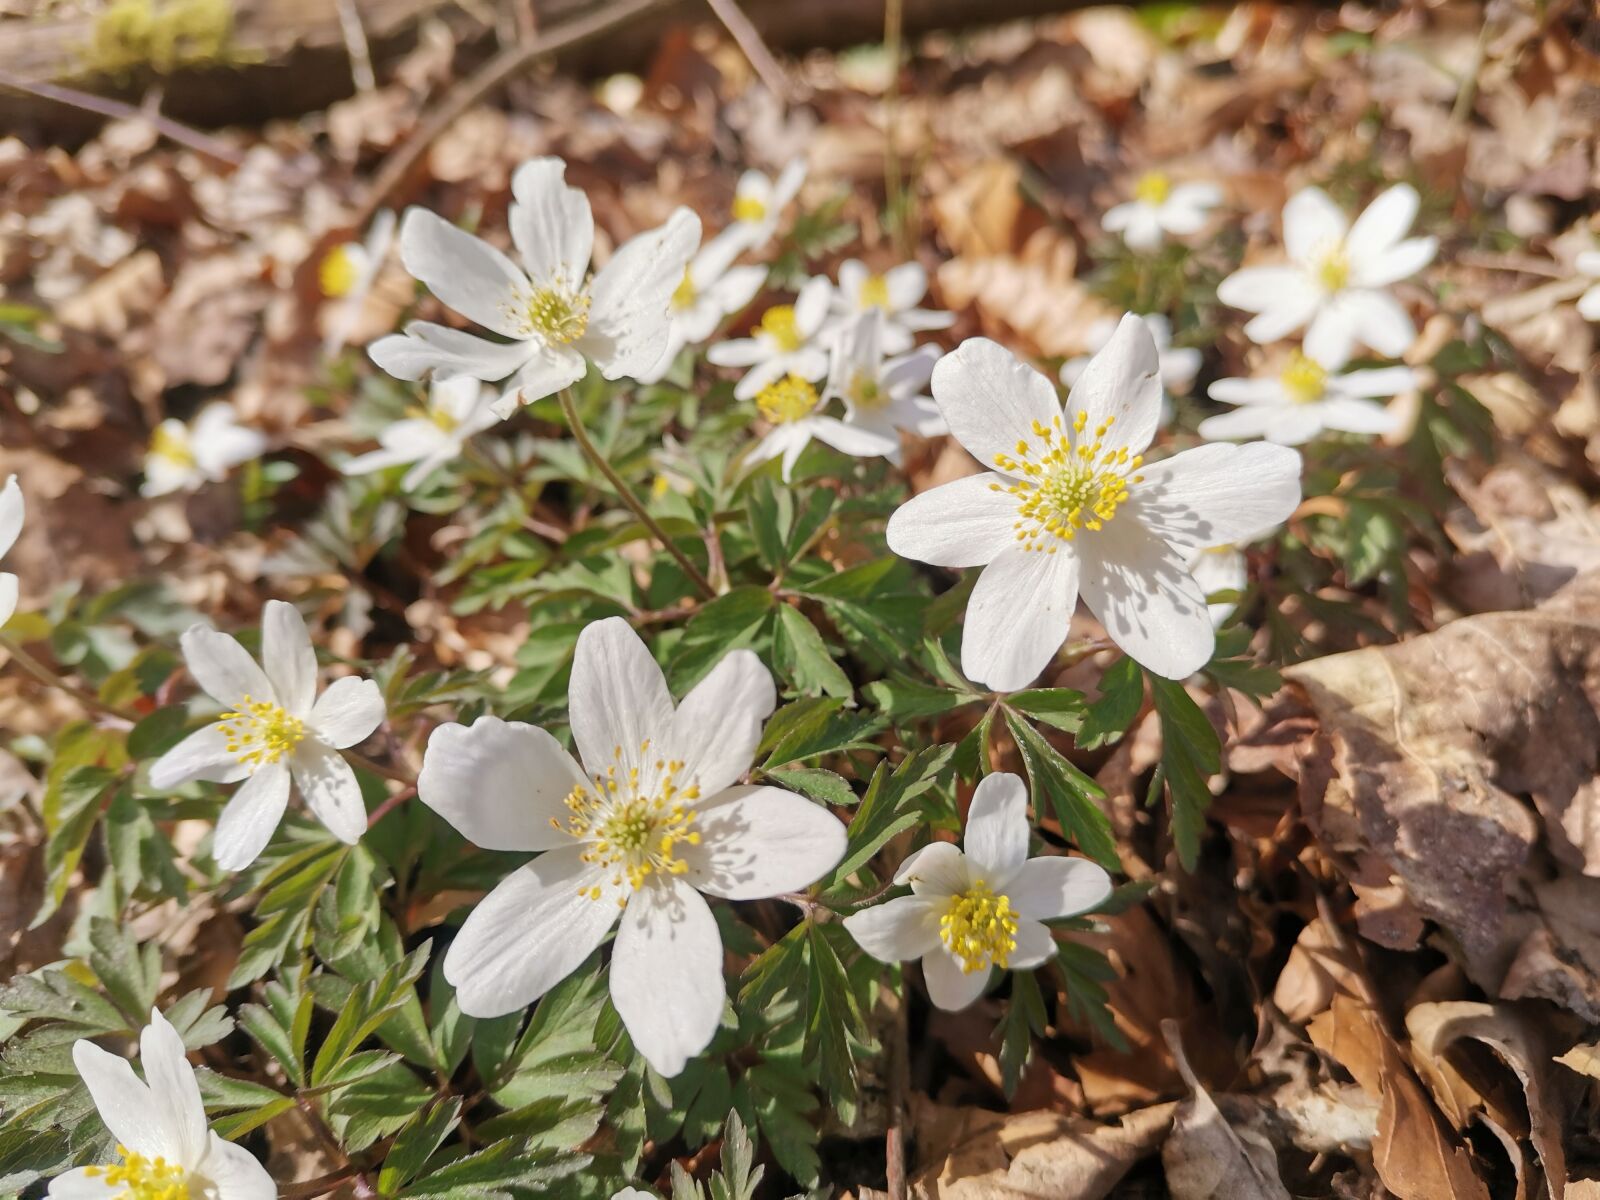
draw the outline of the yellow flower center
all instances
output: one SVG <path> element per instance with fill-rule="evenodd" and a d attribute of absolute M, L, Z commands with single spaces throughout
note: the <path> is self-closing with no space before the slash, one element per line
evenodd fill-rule
<path fill-rule="evenodd" d="M 682 781 L 685 763 L 658 759 L 650 764 L 648 777 L 642 776 L 639 766 L 621 770 L 622 746 L 614 748 L 615 762 L 602 774 L 592 775 L 592 784 L 576 786 L 564 800 L 570 814 L 564 823 L 552 817 L 552 825 L 589 844 L 580 856 L 584 862 L 614 871 L 609 883 L 615 888 L 627 887 L 636 892 L 653 876 L 684 875 L 689 865 L 677 854 L 681 845 L 699 845 L 701 835 L 694 827 L 696 815 L 690 805 L 701 797 L 697 783 Z M 600 900 L 603 893 L 600 885 L 579 890 L 591 900 Z M 651 744 L 648 739 L 640 745 L 639 760 L 647 762 Z"/>
<path fill-rule="evenodd" d="M 887 311 L 891 305 L 886 278 L 878 273 L 868 276 L 861 286 L 859 293 L 859 303 L 862 308 L 878 308 Z"/>
<path fill-rule="evenodd" d="M 305 737 L 304 721 L 290 715 L 282 706 L 268 701 L 255 701 L 248 694 L 242 698 L 237 710 L 224 713 L 220 720 L 220 728 L 226 739 L 226 748 L 240 763 L 253 767 L 278 762 L 284 754 L 292 752 Z"/>
<path fill-rule="evenodd" d="M 754 331 L 758 336 L 764 335 L 772 341 L 781 352 L 790 353 L 799 350 L 803 343 L 803 339 L 798 328 L 795 310 L 792 305 L 778 305 L 766 310 Z"/>
<path fill-rule="evenodd" d="M 736 196 L 732 208 L 732 215 L 737 222 L 752 223 L 763 221 L 767 214 L 767 205 L 763 199 L 753 195 L 747 194 Z"/>
<path fill-rule="evenodd" d="M 670 301 L 672 308 L 676 311 L 684 311 L 690 309 L 696 301 L 698 293 L 690 274 L 689 269 L 686 265 L 683 277 L 673 293 Z"/>
<path fill-rule="evenodd" d="M 771 423 L 777 425 L 795 422 L 809 415 L 819 405 L 819 396 L 813 384 L 795 375 L 791 374 L 766 386 L 756 397 L 756 402 L 763 416 Z"/>
<path fill-rule="evenodd" d="M 1071 542 L 1080 529 L 1100 530 L 1130 495 L 1130 485 L 1142 482 L 1142 475 L 1127 473 L 1142 466 L 1142 456 L 1130 456 L 1126 448 L 1106 449 L 1103 440 L 1115 420 L 1109 417 L 1089 435 L 1086 414 L 1079 412 L 1069 436 L 1057 416 L 1049 429 L 1035 421 L 1032 430 L 1040 445 L 1018 440 L 1015 457 L 1003 453 L 995 457 L 995 466 L 1017 479 L 1008 485 L 990 484 L 991 490 L 1008 492 L 1019 500 L 1016 540 L 1026 549 L 1055 553 L 1059 542 Z"/>
<path fill-rule="evenodd" d="M 996 895 L 986 883 L 978 880 L 966 891 L 952 897 L 948 909 L 940 920 L 940 938 L 944 945 L 961 963 L 963 971 L 968 974 L 995 966 L 1005 969 L 1010 953 L 1016 948 L 1017 914 L 1006 895 Z"/>
<path fill-rule="evenodd" d="M 526 300 L 526 322 L 530 331 L 537 331 L 549 342 L 562 345 L 571 343 L 584 335 L 588 328 L 591 299 L 585 290 L 574 293 L 559 285 L 548 285 L 535 290 Z"/>
<path fill-rule="evenodd" d="M 103 1179 L 108 1188 L 122 1188 L 116 1195 L 116 1200 L 189 1200 L 190 1190 L 185 1171 L 179 1166 L 169 1163 L 162 1157 L 148 1158 L 119 1144 L 116 1151 L 123 1161 L 119 1164 L 108 1166 L 92 1166 L 85 1169 L 85 1174 L 91 1178 Z"/>
<path fill-rule="evenodd" d="M 197 465 L 187 431 L 163 421 L 153 432 L 150 445 L 150 454 L 183 469 L 192 469 Z"/>
<path fill-rule="evenodd" d="M 360 264 L 351 243 L 344 243 L 330 249 L 319 264 L 318 277 L 320 289 L 327 298 L 338 298 L 347 295 L 354 287 L 360 275 Z"/>
<path fill-rule="evenodd" d="M 1152 171 L 1144 174 L 1135 182 L 1134 195 L 1138 201 L 1152 205 L 1159 205 L 1165 202 L 1172 189 L 1172 181 L 1164 172 Z"/>
<path fill-rule="evenodd" d="M 1280 383 L 1292 401 L 1298 404 L 1309 404 L 1320 400 L 1325 392 L 1328 373 L 1321 365 L 1296 349 L 1280 375 Z"/>
<path fill-rule="evenodd" d="M 1328 292 L 1335 292 L 1344 288 L 1348 283 L 1350 274 L 1350 265 L 1349 260 L 1342 247 L 1337 247 L 1323 255 L 1317 265 L 1315 272 L 1316 277 L 1321 286 Z"/>
<path fill-rule="evenodd" d="M 858 408 L 871 410 L 880 408 L 889 401 L 889 394 L 874 374 L 865 370 L 859 370 L 852 376 L 849 386 L 848 393 L 853 404 Z"/>

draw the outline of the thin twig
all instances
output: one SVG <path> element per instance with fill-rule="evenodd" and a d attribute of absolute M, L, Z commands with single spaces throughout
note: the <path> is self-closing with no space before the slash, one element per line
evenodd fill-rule
<path fill-rule="evenodd" d="M 353 0 L 336 0 L 339 20 L 351 67 L 352 78 L 358 90 L 364 93 L 376 90 L 376 80 L 367 39 L 360 15 Z"/>
<path fill-rule="evenodd" d="M 334 1172 L 302 1182 L 282 1183 L 278 1185 L 278 1194 L 281 1200 L 310 1200 L 333 1192 L 337 1187 L 357 1172 L 355 1166 L 347 1166 Z"/>
<path fill-rule="evenodd" d="M 785 104 L 792 103 L 795 98 L 788 75 L 769 50 L 757 29 L 734 0 L 707 0 L 708 5 L 725 27 L 769 91 Z"/>
<path fill-rule="evenodd" d="M 707 599 L 714 599 L 717 593 L 702 571 L 665 532 L 650 514 L 638 497 L 604 457 L 589 436 L 578 413 L 570 388 L 563 388 L 558 394 L 560 406 L 575 439 L 588 459 L 608 481 L 624 503 L 673 557 L 686 574 Z"/>
<path fill-rule="evenodd" d="M 890 61 L 890 80 L 884 103 L 885 147 L 885 191 L 892 238 L 897 255 L 903 260 L 911 257 L 907 223 L 907 208 L 899 152 L 898 138 L 901 64 L 903 55 L 903 0 L 885 0 L 884 41 L 886 54 Z"/>
<path fill-rule="evenodd" d="M 369 816 L 367 827 L 370 831 L 385 816 L 394 809 L 417 794 L 417 789 L 415 785 L 410 785 L 386 798 Z"/>
<path fill-rule="evenodd" d="M 41 81 L 30 81 L 0 68 L 0 86 L 111 118 L 143 121 L 166 137 L 199 153 L 226 164 L 237 166 L 243 163 L 244 155 L 232 146 L 162 115 L 119 101 L 80 90 Z"/>
<path fill-rule="evenodd" d="M 345 749 L 341 752 L 347 760 L 356 766 L 390 780 L 414 788 L 416 781 L 415 775 L 403 769 L 384 765 L 352 749 Z"/>
<path fill-rule="evenodd" d="M 363 228 L 396 187 L 401 183 L 431 144 L 464 114 L 488 94 L 537 59 L 594 38 L 672 0 L 618 0 L 620 1 L 543 33 L 527 43 L 511 46 L 491 58 L 472 76 L 456 85 L 412 137 L 385 160 L 375 177 L 354 226 Z"/>
<path fill-rule="evenodd" d="M 92 691 L 65 679 L 26 651 L 9 637 L 0 636 L 0 646 L 29 674 L 42 684 L 60 691 L 71 697 L 86 708 L 103 716 L 131 725 L 139 720 L 138 716 L 124 711 L 103 701 Z"/>
<path fill-rule="evenodd" d="M 907 1200 L 905 1128 L 905 1100 L 909 1085 L 908 997 L 904 984 L 904 967 L 900 970 L 902 986 L 897 992 L 897 1006 L 891 1028 L 892 1041 L 889 1066 L 888 1126 L 885 1137 L 886 1167 L 886 1186 L 890 1200 Z"/>

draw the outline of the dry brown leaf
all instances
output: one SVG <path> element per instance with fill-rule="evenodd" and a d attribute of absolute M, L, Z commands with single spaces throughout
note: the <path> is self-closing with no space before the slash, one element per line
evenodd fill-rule
<path fill-rule="evenodd" d="M 937 276 L 941 294 L 952 308 L 976 307 L 984 331 L 1025 353 L 1064 357 L 1084 349 L 1087 332 L 1096 321 L 1114 313 L 1075 278 L 1076 248 L 1051 227 L 1041 227 L 1029 237 L 1018 255 L 961 256 L 941 264 Z"/>
<path fill-rule="evenodd" d="M 114 266 L 74 295 L 62 301 L 56 310 L 57 317 L 70 328 L 112 335 L 122 334 L 129 328 L 131 313 L 141 321 L 165 291 L 161 260 L 154 250 L 143 249 Z"/>
<path fill-rule="evenodd" d="M 1167 1021 L 1162 1028 L 1178 1069 L 1191 1092 L 1174 1113 L 1171 1133 L 1162 1148 L 1162 1161 L 1172 1200 L 1290 1200 L 1279 1174 L 1276 1153 L 1268 1139 L 1250 1129 L 1233 1129 L 1189 1067 L 1175 1024 Z"/>
<path fill-rule="evenodd" d="M 1017 223 L 1022 209 L 1020 166 L 1011 158 L 994 158 L 964 171 L 952 185 L 941 190 L 933 200 L 932 210 L 938 232 L 955 256 L 987 257 L 1005 254 L 1013 249 Z"/>

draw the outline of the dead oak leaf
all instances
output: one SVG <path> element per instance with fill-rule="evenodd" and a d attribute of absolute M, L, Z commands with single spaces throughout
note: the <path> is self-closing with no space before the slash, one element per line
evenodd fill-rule
<path fill-rule="evenodd" d="M 1179 1071 L 1192 1094 L 1179 1104 L 1161 1156 L 1172 1200 L 1290 1200 L 1279 1174 L 1275 1149 L 1264 1136 L 1250 1129 L 1232 1127 L 1194 1074 L 1186 1060 L 1175 1023 L 1166 1020 L 1161 1026 Z"/>

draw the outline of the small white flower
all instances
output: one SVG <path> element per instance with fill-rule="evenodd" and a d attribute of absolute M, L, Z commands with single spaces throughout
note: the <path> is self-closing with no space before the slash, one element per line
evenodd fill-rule
<path fill-rule="evenodd" d="M 1577 303 L 1577 312 L 1590 321 L 1600 321 L 1600 283 L 1596 283 L 1581 296 Z M 1579 253 L 1575 261 L 1576 268 L 1583 275 L 1600 279 L 1600 250 L 1592 250 Z"/>
<path fill-rule="evenodd" d="M 929 344 L 901 356 L 885 359 L 888 319 L 878 310 L 868 309 L 834 334 L 824 400 L 838 398 L 846 406 L 845 425 L 892 440 L 893 446 L 884 456 L 897 465 L 900 459 L 898 431 L 904 430 L 926 438 L 949 432 L 938 407 L 925 392 L 941 351 Z"/>
<path fill-rule="evenodd" d="M 425 406 L 382 430 L 378 436 L 381 448 L 352 458 L 343 465 L 343 472 L 351 475 L 367 473 L 403 464 L 415 464 L 402 481 L 402 489 L 413 490 L 434 470 L 460 456 L 467 440 L 501 420 L 491 409 L 495 394 L 478 380 L 464 376 L 432 383 Z"/>
<path fill-rule="evenodd" d="M 141 1082 L 128 1061 L 83 1039 L 73 1043 L 72 1058 L 103 1122 L 117 1142 L 119 1163 L 75 1168 L 51 1181 L 47 1195 L 56 1200 L 271 1200 L 278 1195 L 276 1185 L 262 1164 L 246 1151 L 210 1131 L 199 1087 L 179 1034 L 159 1012 L 152 1010 L 150 1024 L 142 1031 L 139 1050 L 145 1077 Z"/>
<path fill-rule="evenodd" d="M 971 800 L 962 849 L 947 842 L 933 842 L 906 860 L 895 875 L 895 884 L 909 884 L 913 893 L 858 912 L 844 919 L 845 927 L 868 954 L 884 963 L 920 958 L 930 998 L 941 1009 L 956 1011 L 971 1005 L 985 990 L 992 968 L 1020 970 L 1035 968 L 1055 956 L 1057 945 L 1044 921 L 1078 915 L 1102 905 L 1113 889 L 1106 871 L 1085 859 L 1061 856 L 1029 858 L 1028 796 L 1022 779 L 1011 773 L 995 773 L 981 780 Z"/>
<path fill-rule="evenodd" d="M 828 354 L 820 336 L 826 319 L 832 286 L 826 278 L 812 278 L 801 288 L 794 305 L 778 305 L 766 310 L 750 337 L 716 343 L 707 349 L 706 359 L 715 365 L 750 368 L 735 387 L 735 397 L 744 401 L 752 398 L 773 382 L 792 375 L 807 381 L 819 381 L 828 371 Z"/>
<path fill-rule="evenodd" d="M 725 657 L 675 708 L 660 668 L 624 619 L 612 618 L 588 625 L 578 639 L 569 692 L 570 726 L 582 767 L 542 728 L 485 716 L 469 727 L 447 723 L 429 738 L 418 796 L 475 844 L 486 849 L 545 852 L 508 876 L 470 914 L 449 947 L 442 967 L 465 1014 L 491 1018 L 528 1006 L 581 964 L 621 920 L 610 958 L 610 996 L 638 1051 L 662 1075 L 675 1075 L 712 1040 L 724 1010 L 723 950 L 716 920 L 701 893 L 737 900 L 764 898 L 806 887 L 838 865 L 847 843 L 843 825 L 824 808 L 778 787 L 736 785 L 751 763 L 776 697 L 771 675 L 752 652 L 738 649 Z"/>
<path fill-rule="evenodd" d="M 938 363 L 933 374 L 933 394 L 957 441 L 992 470 L 928 490 L 897 509 L 887 525 L 888 545 L 902 556 L 946 567 L 984 566 L 967 606 L 961 658 L 967 676 L 1002 691 L 1023 687 L 1045 668 L 1064 641 L 1079 594 L 1118 645 L 1146 668 L 1167 678 L 1181 679 L 1207 663 L 1215 643 L 1204 595 L 1185 566 L 1194 548 L 1230 542 L 1287 517 L 1300 499 L 1300 457 L 1292 450 L 1263 443 L 1201 446 L 1149 465 L 1141 458 L 1157 427 L 1162 396 L 1154 343 L 1143 322 L 1130 314 L 1078 378 L 1064 412 L 1051 382 L 988 339 L 971 339 Z"/>
<path fill-rule="evenodd" d="M 329 316 L 323 348 L 324 357 L 330 357 L 345 345 L 392 247 L 396 225 L 396 216 L 392 210 L 382 210 L 374 216 L 365 243 L 345 242 L 331 247 L 318 266 L 318 284 L 324 296 L 336 302 Z"/>
<path fill-rule="evenodd" d="M 1150 171 L 1141 176 L 1133 186 L 1134 199 L 1115 206 L 1104 214 L 1101 225 L 1108 233 L 1119 233 L 1130 248 L 1142 251 L 1154 249 L 1162 243 L 1166 234 L 1184 236 L 1198 232 L 1205 224 L 1210 210 L 1222 202 L 1222 192 L 1216 185 L 1205 183 L 1176 184 L 1162 171 Z"/>
<path fill-rule="evenodd" d="M 732 264 L 744 248 L 741 231 L 731 228 L 725 230 L 703 246 L 690 261 L 670 301 L 670 329 L 664 350 L 656 365 L 638 376 L 639 382 L 652 383 L 663 377 L 681 350 L 687 345 L 698 345 L 711 337 L 726 318 L 744 309 L 754 298 L 765 282 L 767 271 L 764 266 L 736 266 Z"/>
<path fill-rule="evenodd" d="M 1265 538 L 1276 531 L 1278 526 L 1274 525 L 1255 532 L 1232 543 L 1217 545 L 1194 551 L 1188 561 L 1190 570 L 1206 597 L 1229 592 L 1242 594 L 1250 585 L 1248 559 L 1244 549 L 1247 545 Z M 1207 604 L 1214 628 L 1220 628 L 1237 608 L 1237 599 Z"/>
<path fill-rule="evenodd" d="M 1183 394 L 1189 390 L 1201 366 L 1202 354 L 1195 348 L 1172 348 L 1171 322 L 1163 314 L 1138 314 L 1151 335 L 1157 350 L 1158 372 L 1164 390 L 1161 422 L 1166 423 L 1171 417 L 1171 396 Z M 1090 354 L 1073 357 L 1062 364 L 1059 377 L 1062 383 L 1071 388 L 1090 361 L 1090 355 L 1104 348 L 1115 332 L 1119 323 L 1118 318 L 1106 317 L 1096 321 L 1086 330 L 1085 341 Z"/>
<path fill-rule="evenodd" d="M 564 182 L 565 164 L 558 158 L 538 158 L 521 165 L 513 176 L 509 225 L 523 265 L 425 209 L 410 208 L 401 224 L 400 254 L 407 271 L 427 285 L 445 305 L 510 341 L 498 342 L 430 322 L 411 322 L 404 334 L 385 337 L 369 347 L 369 355 L 384 371 L 406 380 L 463 376 L 507 384 L 495 410 L 502 416 L 578 381 L 591 360 L 606 379 L 634 378 L 655 366 L 669 335 L 669 301 L 701 236 L 698 216 L 679 207 L 663 225 L 625 242 L 595 276 L 587 275 L 595 229 L 587 196 Z"/>
<path fill-rule="evenodd" d="M 1212 440 L 1241 440 L 1260 438 L 1283 445 L 1301 445 L 1326 430 L 1357 434 L 1384 435 L 1396 432 L 1400 419 L 1373 397 L 1394 397 L 1416 386 L 1416 374 L 1410 367 L 1400 366 L 1337 373 L 1307 354 L 1295 350 L 1277 375 L 1263 378 L 1229 378 L 1214 381 L 1207 392 L 1214 399 L 1237 407 L 1232 411 L 1207 418 L 1197 428 L 1202 437 Z"/>
<path fill-rule="evenodd" d="M 8 553 L 14 545 L 22 529 L 25 513 L 24 498 L 14 474 L 7 481 L 0 493 L 0 558 Z M 19 579 L 13 572 L 0 572 L 0 626 L 5 626 L 17 608 L 19 592 Z"/>
<path fill-rule="evenodd" d="M 226 478 L 232 468 L 260 457 L 269 446 L 265 435 L 239 423 L 236 411 L 229 402 L 219 401 L 204 408 L 194 419 L 192 427 L 172 418 L 161 421 L 153 432 L 144 463 L 145 478 L 140 493 L 147 497 L 157 497 L 179 491 L 194 491 L 207 482 L 218 482 Z"/>
<path fill-rule="evenodd" d="M 738 182 L 732 207 L 733 228 L 744 248 L 755 250 L 762 248 L 772 239 L 784 210 L 797 194 L 805 178 L 807 168 L 803 159 L 795 159 L 786 166 L 774 181 L 755 168 L 745 171 Z"/>
<path fill-rule="evenodd" d="M 957 319 L 954 313 L 916 307 L 928 290 L 926 272 L 919 262 L 908 262 L 892 268 L 881 274 L 872 273 L 861 260 L 849 259 L 839 266 L 837 290 L 833 293 L 831 328 L 843 328 L 863 314 L 876 311 L 884 315 L 882 342 L 885 353 L 895 355 L 911 350 L 915 333 L 949 328 Z"/>
<path fill-rule="evenodd" d="M 376 682 L 354 677 L 339 678 L 318 697 L 316 656 L 302 616 L 292 604 L 271 599 L 263 610 L 260 666 L 232 636 L 203 625 L 192 626 L 180 640 L 185 663 L 199 686 L 226 711 L 215 721 L 189 736 L 151 765 L 150 786 L 164 791 L 195 779 L 226 783 L 245 781 L 222 811 L 213 839 L 213 854 L 219 868 L 230 871 L 243 870 L 261 854 L 284 813 L 292 781 L 313 814 L 340 840 L 354 845 L 366 828 L 366 812 L 354 771 L 338 750 L 363 742 L 383 720 L 386 706 Z"/>
<path fill-rule="evenodd" d="M 1415 274 L 1434 259 L 1437 240 L 1431 237 L 1406 238 L 1420 204 L 1415 189 L 1401 183 L 1380 194 L 1352 224 L 1324 192 L 1312 186 L 1291 197 L 1283 210 L 1283 234 L 1289 265 L 1242 268 L 1221 282 L 1218 299 L 1233 307 L 1259 314 L 1246 324 L 1244 333 L 1259 344 L 1279 340 L 1306 326 L 1305 353 L 1330 368 L 1344 365 L 1358 343 L 1389 357 L 1401 357 L 1416 338 L 1415 326 L 1405 308 L 1384 289 Z"/>

